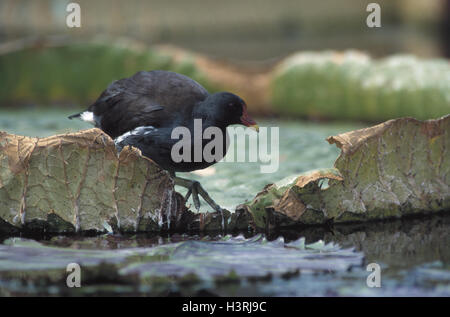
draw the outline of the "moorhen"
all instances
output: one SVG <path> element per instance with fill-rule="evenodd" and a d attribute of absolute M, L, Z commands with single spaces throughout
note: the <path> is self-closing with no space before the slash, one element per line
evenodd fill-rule
<path fill-rule="evenodd" d="M 130 145 L 140 149 L 142 154 L 156 162 L 161 167 L 169 172 L 176 184 L 187 188 L 186 200 L 192 195 L 194 205 L 198 211 L 200 206 L 199 193 L 216 212 L 222 210 L 197 181 L 177 177 L 174 172 L 187 172 L 205 168 L 215 163 L 225 155 L 227 150 L 227 126 L 234 124 L 239 124 L 259 130 L 257 124 L 248 114 L 245 102 L 238 96 L 228 92 L 222 92 L 211 94 L 197 82 L 183 75 L 173 72 L 156 70 L 154 71 L 141 71 L 128 78 L 118 80 L 113 82 L 86 111 L 69 116 L 69 119 L 77 118 L 90 123 L 101 129 L 113 139 L 119 152 L 124 146 Z M 186 160 L 173 160 L 171 153 L 173 147 L 179 140 L 172 138 L 172 133 L 176 127 L 183 127 L 189 129 L 193 141 L 195 133 L 194 122 L 201 118 L 201 128 L 203 133 L 209 127 L 220 128 L 223 148 L 218 159 L 211 161 L 203 158 Z M 190 158 L 195 151 L 194 146 L 198 146 L 195 141 L 191 143 Z M 203 148 L 209 140 L 202 139 L 201 145 L 203 154 Z"/>

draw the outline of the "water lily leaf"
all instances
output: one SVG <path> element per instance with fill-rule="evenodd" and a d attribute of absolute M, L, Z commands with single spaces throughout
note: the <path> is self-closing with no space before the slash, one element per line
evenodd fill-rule
<path fill-rule="evenodd" d="M 450 206 L 450 136 L 450 115 L 437 120 L 421 121 L 410 118 L 391 120 L 373 127 L 349 132 L 328 138 L 328 142 L 339 146 L 341 153 L 333 167 L 292 176 L 266 187 L 250 202 L 238 207 L 235 213 L 223 212 L 194 214 L 186 208 L 182 197 L 175 192 L 173 182 L 168 174 L 134 148 L 127 147 L 118 155 L 111 139 L 100 130 L 95 129 L 40 139 L 0 133 L 0 232 L 15 233 L 11 228 L 44 230 L 48 232 L 73 232 L 91 230 L 99 232 L 124 231 L 158 231 L 170 228 L 185 232 L 206 231 L 246 230 L 250 227 L 261 229 L 299 225 L 322 224 L 326 222 L 347 222 L 398 217 L 411 214 L 448 210 Z"/>
<path fill-rule="evenodd" d="M 251 212 L 255 226 L 260 228 L 289 226 L 301 224 L 319 224 L 331 221 L 336 222 L 349 222 L 375 219 L 396 218 L 411 214 L 436 212 L 450 210 L 450 115 L 435 120 L 421 121 L 411 118 L 404 118 L 391 120 L 375 126 L 330 137 L 326 140 L 331 144 L 335 144 L 342 150 L 333 168 L 312 171 L 298 176 L 289 177 L 282 181 L 268 186 L 249 203 L 239 206 L 237 210 Z"/>
<path fill-rule="evenodd" d="M 352 266 L 358 266 L 362 264 L 363 257 L 362 253 L 356 252 L 352 249 L 342 249 L 338 246 L 330 244 L 325 245 L 322 241 L 304 246 L 304 238 L 287 244 L 282 237 L 273 241 L 268 241 L 261 235 L 257 235 L 250 239 L 234 238 L 218 241 L 187 241 L 174 245 L 167 245 L 168 250 L 172 250 L 168 259 L 164 262 L 142 263 L 133 264 L 122 269 L 121 273 L 137 273 L 152 276 L 165 276 L 170 275 L 178 277 L 193 273 L 203 279 L 210 280 L 218 276 L 226 276 L 232 272 L 239 277 L 262 277 L 268 274 L 281 275 L 288 272 L 301 271 L 309 272 L 320 271 L 339 271 L 346 270 Z"/>
<path fill-rule="evenodd" d="M 118 156 L 113 140 L 99 129 L 91 129 L 76 133 L 52 136 L 45 138 L 31 138 L 0 132 L 0 218 L 8 224 L 19 227 L 42 228 L 51 232 L 69 232 L 93 230 L 101 232 L 110 231 L 114 228 L 124 231 L 159 229 L 177 219 L 184 206 L 184 202 L 178 203 L 172 179 L 152 161 L 142 156 L 137 149 L 127 147 Z"/>
<path fill-rule="evenodd" d="M 342 249 L 338 246 L 333 244 L 326 244 L 321 240 L 315 243 L 305 245 L 304 238 L 285 244 L 283 237 L 273 241 L 268 241 L 261 235 L 257 235 L 247 240 L 241 236 L 235 237 L 229 237 L 216 241 L 201 241 L 191 240 L 152 247 L 130 248 L 114 250 L 96 250 L 65 248 L 46 246 L 33 240 L 14 238 L 5 241 L 0 247 L 0 271 L 15 271 L 43 269 L 65 268 L 68 263 L 76 262 L 84 266 L 97 265 L 103 262 L 121 264 L 123 274 L 134 272 L 144 275 L 181 276 L 192 273 L 203 278 L 210 279 L 216 276 L 226 275 L 233 270 L 239 277 L 256 276 L 262 276 L 269 273 L 280 274 L 294 270 L 301 270 L 305 269 L 315 271 L 331 270 L 336 271 L 345 270 L 354 265 L 360 265 L 363 257 L 362 253 L 356 252 L 352 249 Z M 153 260 L 148 261 L 144 258 L 137 258 L 137 254 Z M 156 261 L 157 256 L 163 260 Z"/>
<path fill-rule="evenodd" d="M 344 120 L 381 121 L 401 117 L 410 116 L 420 119 L 437 118 L 449 113 L 450 87 L 450 65 L 446 59 L 423 59 L 410 55 L 394 55 L 381 59 L 373 59 L 364 53 L 356 51 L 325 51 L 321 52 L 303 52 L 297 53 L 285 59 L 272 72 L 269 92 L 273 111 L 286 116 L 330 118 Z"/>

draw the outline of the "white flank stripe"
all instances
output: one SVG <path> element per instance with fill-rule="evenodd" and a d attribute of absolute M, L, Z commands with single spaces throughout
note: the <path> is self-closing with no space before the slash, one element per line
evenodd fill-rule
<path fill-rule="evenodd" d="M 138 127 L 131 131 L 127 132 L 120 136 L 115 139 L 114 140 L 115 144 L 118 144 L 124 140 L 128 137 L 134 135 L 147 135 L 153 132 L 158 130 L 152 126 L 140 126 L 142 127 Z"/>

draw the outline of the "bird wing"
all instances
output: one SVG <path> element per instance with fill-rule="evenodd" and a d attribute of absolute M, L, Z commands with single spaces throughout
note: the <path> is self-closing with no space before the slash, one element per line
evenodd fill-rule
<path fill-rule="evenodd" d="M 103 92 L 94 104 L 87 110 L 93 112 L 98 119 L 99 127 L 113 138 L 117 137 L 140 126 L 150 126 L 159 127 L 174 124 L 179 120 L 177 114 L 191 109 L 197 103 L 205 99 L 209 95 L 205 88 L 193 80 L 183 75 L 166 71 L 153 71 L 147 72 L 143 71 L 137 73 L 131 77 L 115 81 Z"/>

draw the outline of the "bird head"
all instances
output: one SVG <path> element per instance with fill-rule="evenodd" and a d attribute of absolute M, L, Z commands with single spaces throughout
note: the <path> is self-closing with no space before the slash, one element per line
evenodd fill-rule
<path fill-rule="evenodd" d="M 206 100 L 210 107 L 212 114 L 217 121 L 222 123 L 226 126 L 234 124 L 240 124 L 252 128 L 258 132 L 259 128 L 257 124 L 250 116 L 247 111 L 247 106 L 245 102 L 238 96 L 234 94 L 227 92 L 221 92 L 210 95 Z"/>

